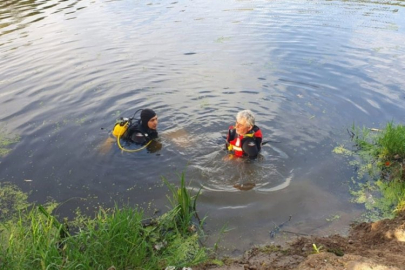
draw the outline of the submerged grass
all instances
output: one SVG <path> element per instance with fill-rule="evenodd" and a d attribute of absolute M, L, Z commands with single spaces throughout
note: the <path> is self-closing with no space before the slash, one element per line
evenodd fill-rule
<path fill-rule="evenodd" d="M 107 269 L 111 267 L 115 269 L 163 269 L 168 266 L 182 267 L 195 265 L 207 260 L 208 250 L 200 245 L 199 236 L 196 230 L 191 230 L 192 225 L 192 217 L 195 213 L 196 196 L 191 196 L 186 187 L 183 173 L 180 188 L 176 188 L 172 185 L 169 186 L 175 200 L 172 200 L 173 208 L 162 216 L 152 219 L 145 219 L 142 210 L 128 207 L 109 209 L 100 208 L 94 217 L 87 217 L 79 214 L 75 220 L 68 223 L 60 222 L 51 213 L 53 208 L 31 205 L 26 207 L 0 223 L 0 269 Z M 71 233 L 68 233 L 68 226 Z"/>
<path fill-rule="evenodd" d="M 405 126 L 401 125 L 395 125 L 390 121 L 383 130 L 372 130 L 364 128 L 362 129 L 353 126 L 352 129 L 353 140 L 357 149 L 352 155 L 360 157 L 361 161 L 352 161 L 358 168 L 358 178 L 362 178 L 366 175 L 369 176 L 369 181 L 365 183 L 360 184 L 358 188 L 351 193 L 356 196 L 356 202 L 365 203 L 366 207 L 370 212 L 368 217 L 371 220 L 382 218 L 390 218 L 399 212 L 405 211 L 405 177 L 404 173 L 405 161 Z M 336 149 L 335 153 L 349 153 L 341 150 Z"/>
<path fill-rule="evenodd" d="M 20 137 L 18 135 L 8 134 L 4 129 L 0 127 L 0 157 L 6 156 L 11 150 L 10 147 L 11 145 L 16 143 L 20 141 Z"/>
<path fill-rule="evenodd" d="M 28 194 L 24 193 L 15 186 L 10 183 L 0 183 L 0 222 L 11 219 L 15 216 L 18 211 L 24 209 L 29 206 L 28 200 Z"/>

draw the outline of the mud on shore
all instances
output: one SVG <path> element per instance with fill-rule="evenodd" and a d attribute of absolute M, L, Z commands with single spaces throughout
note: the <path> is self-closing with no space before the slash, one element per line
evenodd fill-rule
<path fill-rule="evenodd" d="M 405 269 L 405 211 L 393 219 L 388 221 L 388 219 L 370 223 L 360 223 L 353 226 L 348 237 L 343 237 L 339 235 L 334 235 L 326 237 L 302 237 L 285 247 L 277 246 L 267 246 L 254 248 L 248 251 L 240 258 L 227 258 L 223 259 L 224 265 L 220 266 L 211 264 L 201 265 L 198 269 L 236 270 L 275 269 L 381 269 Z M 312 244 L 319 250 L 318 254 Z"/>

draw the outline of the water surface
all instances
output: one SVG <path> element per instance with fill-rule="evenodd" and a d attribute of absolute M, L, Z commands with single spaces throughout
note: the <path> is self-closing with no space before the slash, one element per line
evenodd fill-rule
<path fill-rule="evenodd" d="M 50 197 L 58 201 L 66 201 L 58 210 L 64 216 L 77 206 L 90 213 L 99 205 L 110 206 L 117 202 L 165 211 L 167 188 L 162 186 L 161 175 L 178 184 L 178 174 L 185 171 L 191 186 L 197 190 L 202 187 L 198 208 L 201 216 L 208 215 L 206 229 L 214 238 L 224 224 L 233 229 L 224 237 L 231 252 L 245 249 L 251 245 L 271 242 L 268 231 L 292 216 L 288 230 L 309 234 L 324 234 L 345 231 L 349 222 L 359 216 L 363 209 L 349 202 L 349 180 L 354 174 L 344 158 L 332 154 L 332 148 L 348 141 L 347 129 L 353 124 L 370 127 L 382 127 L 388 121 L 403 122 L 405 99 L 404 88 L 405 16 L 405 1 L 171 1 L 87 0 L 17 1 L 2 1 L 0 5 L 0 125 L 11 133 L 21 135 L 21 140 L 10 154 L 0 159 L 0 181 L 11 181 L 30 193 L 31 201 L 44 202 Z M 118 117 L 132 115 L 138 108 L 154 108 L 158 114 L 162 148 L 152 153 L 145 151 L 134 154 L 122 153 L 114 143 L 107 152 L 101 148 Z M 257 125 L 263 130 L 264 140 L 279 141 L 264 146 L 261 157 L 254 162 L 228 158 L 223 148 L 223 138 L 237 111 L 250 108 L 257 116 Z M 234 186 L 252 187 L 241 191 Z M 339 216 L 338 220 L 329 221 L 331 216 Z"/>

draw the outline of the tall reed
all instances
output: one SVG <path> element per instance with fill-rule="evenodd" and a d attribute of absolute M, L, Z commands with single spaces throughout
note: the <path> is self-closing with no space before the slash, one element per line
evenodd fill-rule
<path fill-rule="evenodd" d="M 187 230 L 192 224 L 193 218 L 198 219 L 196 208 L 196 204 L 200 191 L 198 191 L 196 195 L 192 196 L 188 192 L 185 181 L 185 176 L 184 171 L 180 176 L 180 186 L 178 189 L 165 178 L 163 177 L 164 182 L 168 187 L 172 194 L 172 196 L 167 196 L 171 204 L 174 209 L 178 209 L 179 215 L 177 216 L 180 226 L 183 230 Z"/>

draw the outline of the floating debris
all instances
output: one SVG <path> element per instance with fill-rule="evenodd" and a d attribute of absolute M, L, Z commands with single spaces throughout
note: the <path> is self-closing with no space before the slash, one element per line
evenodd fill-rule
<path fill-rule="evenodd" d="M 288 220 L 275 227 L 271 232 L 270 230 L 270 237 L 272 238 L 276 237 L 275 236 L 280 230 L 283 226 L 291 220 L 292 216 L 290 215 Z"/>

